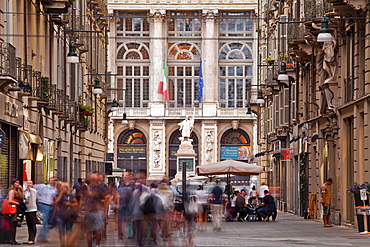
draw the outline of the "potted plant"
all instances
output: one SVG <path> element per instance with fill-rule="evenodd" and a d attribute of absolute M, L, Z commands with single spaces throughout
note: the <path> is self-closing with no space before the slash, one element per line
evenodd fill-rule
<path fill-rule="evenodd" d="M 81 111 L 84 115 L 90 116 L 94 113 L 94 109 L 92 107 L 85 105 L 80 105 L 79 107 Z"/>
<path fill-rule="evenodd" d="M 265 60 L 266 63 L 270 65 L 275 63 L 274 62 L 275 60 L 273 58 L 269 57 L 268 56 Z"/>
<path fill-rule="evenodd" d="M 83 119 L 83 126 L 87 128 L 89 125 L 90 121 L 85 117 Z"/>
<path fill-rule="evenodd" d="M 368 194 L 367 200 L 363 201 L 361 200 L 360 191 L 362 190 L 366 190 L 366 193 L 369 194 L 370 190 L 370 184 L 367 182 L 360 184 L 356 182 L 349 187 L 348 187 L 347 191 L 352 194 L 354 195 L 354 202 L 356 207 L 361 207 L 367 205 L 369 205 L 369 196 Z M 365 231 L 363 215 L 358 215 L 356 214 L 357 217 L 358 229 L 360 233 Z M 370 225 L 370 219 L 368 216 L 368 225 Z"/>
<path fill-rule="evenodd" d="M 294 64 L 292 63 L 286 63 L 286 68 L 289 69 L 293 69 L 294 68 Z"/>

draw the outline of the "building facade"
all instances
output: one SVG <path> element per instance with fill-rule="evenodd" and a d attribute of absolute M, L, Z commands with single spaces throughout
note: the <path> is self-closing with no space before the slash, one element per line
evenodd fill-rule
<path fill-rule="evenodd" d="M 261 39 L 259 47 L 263 58 L 272 57 L 278 61 L 277 67 L 260 67 L 260 74 L 268 85 L 265 89 L 264 94 L 267 103 L 263 117 L 265 123 L 269 123 L 264 130 L 264 150 L 276 150 L 279 145 L 287 149 L 290 153 L 289 159 L 284 160 L 283 152 L 277 155 L 273 152 L 265 154 L 266 165 L 274 172 L 268 178 L 280 191 L 279 205 L 281 209 L 303 215 L 311 203 L 315 204 L 318 217 L 321 217 L 320 188 L 326 178 L 331 177 L 335 182 L 332 186 L 332 206 L 333 214 L 332 221 L 337 224 L 356 224 L 354 196 L 346 189 L 355 182 L 362 183 L 370 180 L 368 171 L 370 163 L 366 152 L 370 144 L 368 136 L 369 108 L 368 61 L 369 9 L 367 1 L 300 1 L 260 1 L 261 20 L 260 25 Z M 323 27 L 324 16 L 326 16 L 332 40 L 321 42 L 317 38 Z M 286 62 L 288 81 L 278 80 L 282 62 Z M 280 85 L 279 90 L 273 90 L 274 85 Z"/>
<path fill-rule="evenodd" d="M 32 179 L 36 183 L 46 183 L 50 177 L 57 177 L 61 180 L 72 183 L 90 171 L 104 172 L 104 155 L 106 151 L 107 137 L 105 99 L 102 95 L 94 95 L 92 86 L 96 78 L 100 79 L 101 86 L 105 87 L 107 56 L 107 29 L 106 6 L 104 1 L 71 1 L 67 0 L 49 1 L 16 1 L 6 0 L 0 2 L 0 84 L 0 126 L 4 139 L 1 148 L 1 189 L 3 197 L 11 179 L 16 177 L 22 181 Z M 74 43 L 79 63 L 67 64 L 67 56 L 70 51 L 69 46 Z M 90 106 L 90 113 L 84 113 L 85 106 Z"/>
<path fill-rule="evenodd" d="M 109 150 L 114 154 L 114 165 L 119 168 L 134 172 L 141 171 L 148 175 L 148 179 L 158 179 L 167 176 L 172 180 L 178 172 L 176 155 L 180 142 L 179 123 L 189 116 L 194 116 L 195 122 L 191 137 L 196 154 L 195 165 L 200 165 L 231 158 L 248 162 L 249 155 L 257 150 L 257 144 L 254 140 L 257 127 L 256 115 L 246 116 L 246 106 L 257 107 L 257 81 L 255 77 L 257 51 L 255 18 L 257 7 L 257 1 L 225 1 L 221 2 L 201 1 L 164 2 L 108 1 L 108 11 L 110 15 L 109 71 L 116 76 L 108 87 L 108 100 L 112 105 L 113 99 L 119 103 L 119 110 L 109 114 L 110 124 Z M 161 81 L 168 90 L 168 99 L 161 86 Z M 249 178 L 238 178 L 244 185 Z M 122 124 L 123 116 L 127 117 L 128 123 Z"/>

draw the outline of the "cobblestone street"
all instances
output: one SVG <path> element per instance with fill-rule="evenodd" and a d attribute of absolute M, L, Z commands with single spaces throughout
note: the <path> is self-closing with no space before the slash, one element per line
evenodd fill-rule
<path fill-rule="evenodd" d="M 277 220 L 274 222 L 223 222 L 222 229 L 219 233 L 212 230 L 212 223 L 209 221 L 206 232 L 194 231 L 194 245 L 200 247 L 207 246 L 282 246 L 286 247 L 293 246 L 354 246 L 359 247 L 364 246 L 369 246 L 370 238 L 366 235 L 359 235 L 356 229 L 343 226 L 336 226 L 332 228 L 323 227 L 321 222 L 317 220 L 305 220 L 301 217 L 285 213 L 279 213 Z M 107 238 L 102 241 L 100 247 L 119 246 L 135 246 L 135 239 L 130 239 L 122 240 L 118 239 L 117 231 L 113 230 L 114 224 L 111 218 L 108 225 Z M 57 229 L 51 229 L 50 234 L 49 243 L 36 243 L 34 246 L 52 247 L 59 246 L 58 233 Z M 173 241 L 164 242 L 160 241 L 158 246 L 187 246 L 184 236 L 178 234 L 173 237 Z M 27 241 L 27 227 L 24 225 L 18 229 L 17 236 L 17 241 L 21 243 Z M 77 232 L 77 240 L 75 246 L 82 247 L 87 245 L 82 232 Z M 153 246 L 147 240 L 145 246 Z M 77 229 L 79 224 L 74 224 Z M 4 247 L 9 245 L 0 245 Z"/>

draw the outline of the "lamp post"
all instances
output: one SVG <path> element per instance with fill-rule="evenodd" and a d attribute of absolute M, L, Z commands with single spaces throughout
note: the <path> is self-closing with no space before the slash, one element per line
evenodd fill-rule
<path fill-rule="evenodd" d="M 333 37 L 329 28 L 328 27 L 328 21 L 329 21 L 327 17 L 325 16 L 324 16 L 321 21 L 321 28 L 317 37 L 317 42 L 328 42 L 333 41 Z"/>
<path fill-rule="evenodd" d="M 102 90 L 100 85 L 100 81 L 97 77 L 95 80 L 94 90 L 93 88 L 93 94 L 97 95 L 98 94 L 102 94 Z"/>

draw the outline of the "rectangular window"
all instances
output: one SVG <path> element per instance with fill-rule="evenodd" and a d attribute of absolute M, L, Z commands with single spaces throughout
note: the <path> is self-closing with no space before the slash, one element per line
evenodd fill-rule
<path fill-rule="evenodd" d="M 191 36 L 201 36 L 201 23 L 199 19 L 199 13 L 197 12 L 187 12 L 183 11 L 185 12 L 171 12 L 170 14 L 170 18 L 168 24 L 168 36 L 178 37 Z"/>
<path fill-rule="evenodd" d="M 117 90 L 112 90 L 111 98 L 114 94 L 114 96 L 118 101 L 118 102 L 122 102 L 125 97 L 126 107 L 147 107 L 149 100 L 149 66 L 122 66 L 124 71 L 125 77 L 119 76 L 117 78 Z M 123 90 L 120 89 L 125 89 L 125 93 Z M 125 84 L 123 83 L 125 80 Z"/>
<path fill-rule="evenodd" d="M 220 21 L 219 28 L 220 36 L 231 37 L 252 37 L 253 33 L 253 23 L 251 19 L 250 18 L 250 12 L 223 12 L 222 15 L 222 20 Z"/>
<path fill-rule="evenodd" d="M 187 107 L 199 107 L 198 96 L 198 92 L 199 86 L 198 88 L 199 76 L 199 66 L 169 66 L 167 71 L 177 71 L 176 76 L 169 72 L 168 79 L 170 92 L 170 103 L 169 101 L 171 107 L 180 107 L 178 108 Z"/>
<path fill-rule="evenodd" d="M 116 11 L 115 13 L 116 19 L 117 17 L 116 28 L 117 36 L 124 36 L 128 37 L 137 36 L 141 37 L 145 36 L 149 36 L 149 25 L 147 17 L 147 12 L 132 12 Z"/>

